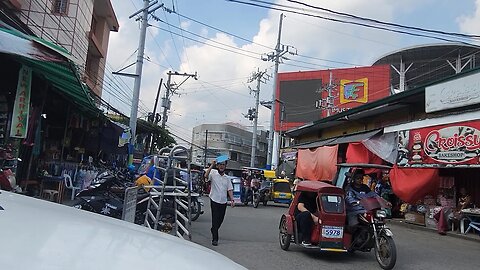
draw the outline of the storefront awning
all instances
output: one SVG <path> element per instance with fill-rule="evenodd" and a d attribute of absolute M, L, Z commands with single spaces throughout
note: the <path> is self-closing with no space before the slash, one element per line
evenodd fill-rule
<path fill-rule="evenodd" d="M 48 41 L 32 36 L 27 35 L 13 29 L 0 28 L 0 53 L 5 53 L 15 56 L 15 60 L 31 68 L 36 76 L 42 77 L 53 85 L 53 90 L 58 92 L 64 96 L 68 100 L 77 105 L 77 109 L 89 115 L 95 116 L 103 113 L 96 107 L 87 87 L 80 81 L 76 68 L 73 63 L 75 59 L 64 49 Z"/>
<path fill-rule="evenodd" d="M 26 35 L 16 30 L 3 28 L 0 27 L 0 53 L 2 53 L 20 56 L 36 60 L 63 62 L 67 61 L 68 57 L 64 56 L 65 52 L 61 54 L 57 52 L 61 50 L 59 48 L 55 49 L 54 45 L 48 42 L 38 38 Z"/>
<path fill-rule="evenodd" d="M 92 97 L 90 95 L 88 88 L 84 85 L 81 82 L 76 71 L 74 71 L 74 67 L 72 63 L 60 63 L 41 61 L 29 59 L 29 58 L 20 57 L 16 60 L 21 63 L 32 68 L 34 73 L 38 76 L 43 77 L 52 85 L 54 90 L 66 97 L 66 99 L 75 104 L 78 110 L 92 116 L 103 115 L 103 113 L 96 107 Z"/>
<path fill-rule="evenodd" d="M 365 132 L 348 135 L 347 135 L 340 137 L 332 138 L 318 141 L 309 143 L 302 145 L 294 146 L 294 148 L 302 149 L 313 148 L 324 146 L 328 146 L 346 143 L 356 142 L 360 142 L 369 139 L 375 135 L 381 132 L 381 128 L 377 130 L 369 131 Z"/>
<path fill-rule="evenodd" d="M 360 142 L 369 139 L 375 135 L 381 132 L 381 129 L 377 130 L 376 130 L 360 133 L 359 133 L 348 135 L 341 137 L 337 137 L 333 143 L 336 144 L 348 143 L 355 142 Z"/>

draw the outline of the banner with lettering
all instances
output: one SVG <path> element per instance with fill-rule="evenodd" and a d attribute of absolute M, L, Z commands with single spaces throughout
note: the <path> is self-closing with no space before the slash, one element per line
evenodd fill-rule
<path fill-rule="evenodd" d="M 470 121 L 466 122 L 436 126 L 399 132 L 398 154 L 397 164 L 401 166 L 424 167 L 480 167 L 480 121 Z"/>
<path fill-rule="evenodd" d="M 10 137 L 19 138 L 25 138 L 27 133 L 29 113 L 30 102 L 31 86 L 32 72 L 31 68 L 24 66 L 23 65 L 19 72 L 19 76 L 18 81 L 15 101 L 13 111 L 12 121 L 11 126 L 10 133 Z"/>

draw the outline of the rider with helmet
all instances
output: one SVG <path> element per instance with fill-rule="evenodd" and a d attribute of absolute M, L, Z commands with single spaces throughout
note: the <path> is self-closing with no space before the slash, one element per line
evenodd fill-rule
<path fill-rule="evenodd" d="M 366 198 L 380 197 L 367 186 L 368 185 L 363 184 L 363 180 L 365 173 L 363 169 L 356 169 L 354 173 L 351 177 L 351 181 L 346 190 L 346 197 L 345 197 L 348 222 L 348 226 L 352 229 L 359 223 L 358 219 L 358 215 L 364 214 L 366 211 L 364 207 L 360 204 L 360 200 Z"/>

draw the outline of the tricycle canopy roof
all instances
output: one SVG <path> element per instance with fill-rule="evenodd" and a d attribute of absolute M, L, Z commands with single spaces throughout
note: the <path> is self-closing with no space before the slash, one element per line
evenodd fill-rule
<path fill-rule="evenodd" d="M 341 163 L 336 165 L 339 167 L 349 167 L 366 168 L 370 168 L 385 169 L 389 170 L 393 168 L 392 167 L 387 165 L 372 164 L 360 163 Z"/>
<path fill-rule="evenodd" d="M 296 191 L 318 192 L 330 193 L 335 194 L 344 194 L 344 190 L 340 188 L 332 185 L 328 183 L 319 181 L 312 181 L 306 180 L 298 183 L 296 187 Z"/>

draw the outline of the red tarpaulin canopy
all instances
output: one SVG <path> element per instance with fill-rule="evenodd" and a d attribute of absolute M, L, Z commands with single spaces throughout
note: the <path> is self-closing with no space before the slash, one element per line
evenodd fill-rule
<path fill-rule="evenodd" d="M 430 194 L 436 194 L 440 185 L 440 179 L 438 169 L 428 168 L 399 168 L 396 164 L 390 172 L 390 180 L 394 194 L 407 203 L 414 203 Z"/>
<path fill-rule="evenodd" d="M 361 143 L 349 143 L 346 154 L 346 163 L 358 163 L 373 164 L 377 164 L 381 165 L 383 164 L 383 160 L 379 157 L 374 154 L 370 151 Z M 366 174 L 375 173 L 373 172 L 378 172 L 378 169 L 372 168 L 364 170 Z"/>
<path fill-rule="evenodd" d="M 311 150 L 309 149 L 299 149 L 297 162 L 296 177 L 297 177 L 309 180 L 332 180 L 335 175 L 337 169 L 336 167 L 338 150 L 338 146 L 323 146 Z"/>

